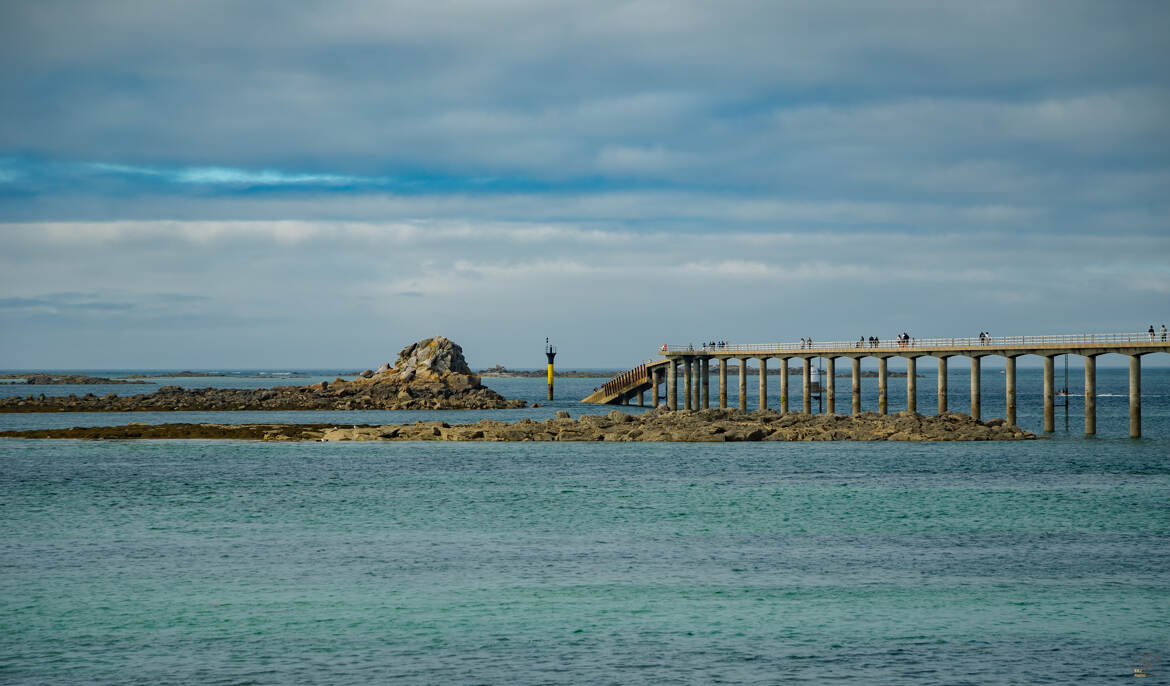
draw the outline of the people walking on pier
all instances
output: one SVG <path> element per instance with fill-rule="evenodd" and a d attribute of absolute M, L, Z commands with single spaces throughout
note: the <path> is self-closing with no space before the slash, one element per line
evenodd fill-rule
<path fill-rule="evenodd" d="M 800 340 L 800 349 L 805 349 L 806 347 L 806 342 L 804 337 L 803 336 Z"/>
<path fill-rule="evenodd" d="M 1160 331 L 1160 338 L 1162 342 L 1167 342 L 1167 336 L 1168 332 L 1165 324 L 1162 324 Z"/>
<path fill-rule="evenodd" d="M 1155 341 L 1155 331 L 1153 326 L 1152 323 L 1149 327 L 1148 332 L 1149 338 L 1151 342 Z"/>
<path fill-rule="evenodd" d="M 807 344 L 809 349 L 813 349 L 813 338 L 812 340 L 810 336 L 807 340 Z"/>

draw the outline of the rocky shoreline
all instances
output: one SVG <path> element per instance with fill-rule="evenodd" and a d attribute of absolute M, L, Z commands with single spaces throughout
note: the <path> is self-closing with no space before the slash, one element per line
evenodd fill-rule
<path fill-rule="evenodd" d="M 906 412 L 885 416 L 870 412 L 858 416 L 783 414 L 768 409 L 748 413 L 732 409 L 712 409 L 697 411 L 670 411 L 659 408 L 637 416 L 614 410 L 605 415 L 587 415 L 574 419 L 562 410 L 555 418 L 540 422 L 528 418 L 512 423 L 485 419 L 473 424 L 451 426 L 445 422 L 416 422 L 412 424 L 340 427 L 327 424 L 178 424 L 109 426 L 0 432 L 0 437 L 23 438 L 64 438 L 98 440 L 125 439 L 226 439 L 275 441 L 469 441 L 724 442 L 761 441 L 949 441 L 1032 440 L 1038 436 L 998 419 L 983 422 L 959 413 L 930 417 Z"/>
<path fill-rule="evenodd" d="M 386 364 L 377 370 L 367 370 L 351 380 L 342 379 L 305 386 L 280 386 L 263 389 L 199 388 L 193 389 L 172 385 L 163 387 L 153 393 L 128 396 L 108 395 L 29 396 L 0 399 L 0 413 L 67 412 L 196 411 L 349 410 L 511 409 L 526 407 L 525 401 L 509 400 L 483 385 L 466 364 L 460 346 L 442 336 L 418 341 L 402 350 L 395 365 Z"/>

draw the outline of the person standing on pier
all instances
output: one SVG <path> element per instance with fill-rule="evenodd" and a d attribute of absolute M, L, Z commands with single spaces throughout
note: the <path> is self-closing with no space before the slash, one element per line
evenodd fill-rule
<path fill-rule="evenodd" d="M 1167 342 L 1167 336 L 1168 332 L 1165 324 L 1161 324 L 1160 337 L 1162 342 Z"/>
<path fill-rule="evenodd" d="M 1148 329 L 1148 332 L 1149 338 L 1151 342 L 1155 341 L 1155 331 L 1153 325 L 1151 324 Z"/>

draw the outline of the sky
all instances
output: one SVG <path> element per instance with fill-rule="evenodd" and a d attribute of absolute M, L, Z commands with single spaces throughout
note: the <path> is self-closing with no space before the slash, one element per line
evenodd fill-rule
<path fill-rule="evenodd" d="M 545 336 L 559 347 L 558 366 L 625 368 L 652 357 L 663 343 L 847 340 L 909 331 L 919 337 L 1138 331 L 1170 321 L 1170 2 L 932 1 L 588 2 L 279 2 L 14 0 L 0 4 L 0 368 L 284 368 L 377 366 L 420 337 L 446 335 L 462 345 L 471 366 L 541 367 Z"/>

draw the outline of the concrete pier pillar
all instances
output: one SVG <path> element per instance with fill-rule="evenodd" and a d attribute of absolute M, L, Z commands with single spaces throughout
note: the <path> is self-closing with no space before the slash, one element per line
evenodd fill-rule
<path fill-rule="evenodd" d="M 638 390 L 637 397 L 637 406 L 644 407 L 645 394 L 645 390 Z"/>
<path fill-rule="evenodd" d="M 805 414 L 811 414 L 811 358 L 803 357 L 802 396 L 802 409 Z"/>
<path fill-rule="evenodd" d="M 1047 433 L 1055 432 L 1054 407 L 1054 356 L 1046 355 L 1043 359 L 1043 431 Z"/>
<path fill-rule="evenodd" d="M 694 384 L 691 409 L 696 411 L 700 409 L 701 405 L 701 358 L 694 358 L 692 361 L 692 372 Z"/>
<path fill-rule="evenodd" d="M 941 356 L 938 358 L 937 399 L 937 411 L 940 416 L 946 414 L 948 410 L 948 356 Z"/>
<path fill-rule="evenodd" d="M 912 357 L 907 357 L 907 393 L 906 408 L 908 412 L 916 412 L 917 381 L 916 368 L 916 358 Z"/>
<path fill-rule="evenodd" d="M 650 395 L 651 403 L 651 407 L 657 407 L 659 403 L 659 376 L 657 370 L 651 370 L 649 379 L 650 383 L 651 397 Z"/>
<path fill-rule="evenodd" d="M 854 357 L 851 361 L 851 415 L 856 416 L 861 413 L 861 377 L 860 358 Z"/>
<path fill-rule="evenodd" d="M 1129 363 L 1129 438 L 1140 438 L 1141 434 L 1141 368 L 1140 355 L 1131 355 Z"/>
<path fill-rule="evenodd" d="M 888 415 L 888 366 L 886 357 L 878 357 L 879 367 L 879 396 L 878 400 L 879 412 L 882 415 Z"/>
<path fill-rule="evenodd" d="M 1016 358 L 1008 355 L 1005 359 L 1005 418 L 1008 424 L 1016 426 L 1017 420 L 1016 395 Z"/>
<path fill-rule="evenodd" d="M 1084 428 L 1086 436 L 1096 435 L 1096 373 L 1095 356 L 1087 355 L 1084 359 Z"/>
<path fill-rule="evenodd" d="M 788 358 L 782 357 L 780 360 L 780 406 L 779 410 L 782 415 L 789 411 L 789 375 Z"/>
<path fill-rule="evenodd" d="M 742 411 L 747 411 L 747 358 L 739 357 L 738 392 L 738 397 L 739 409 Z"/>
<path fill-rule="evenodd" d="M 727 359 L 722 357 L 719 361 L 719 408 L 727 408 Z"/>
<path fill-rule="evenodd" d="M 709 401 L 710 379 L 709 358 L 703 357 L 700 362 L 701 388 L 701 405 L 703 409 L 711 407 Z"/>
<path fill-rule="evenodd" d="M 826 404 L 824 408 L 824 414 L 835 414 L 835 358 L 831 357 L 826 357 L 826 378 L 821 381 L 826 384 Z"/>
<path fill-rule="evenodd" d="M 692 409 L 693 373 L 692 359 L 688 357 L 683 360 L 684 383 L 683 384 L 684 390 L 682 408 L 688 410 Z"/>
<path fill-rule="evenodd" d="M 672 357 L 667 365 L 667 406 L 669 410 L 678 410 L 677 377 L 677 363 Z"/>
<path fill-rule="evenodd" d="M 981 419 L 981 358 L 978 356 L 971 356 L 970 387 L 970 416 L 977 420 Z"/>
<path fill-rule="evenodd" d="M 760 357 L 759 362 L 759 409 L 763 410 L 767 408 L 767 357 Z"/>

